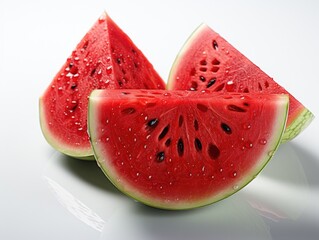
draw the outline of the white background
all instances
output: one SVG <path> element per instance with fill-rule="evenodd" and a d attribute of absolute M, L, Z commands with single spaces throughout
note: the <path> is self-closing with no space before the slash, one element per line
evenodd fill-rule
<path fill-rule="evenodd" d="M 319 68 L 319 1 L 261 1 L 167 0 L 156 1 L 82 0 L 29 1 L 15 0 L 1 0 L 0 5 L 0 161 L 0 239 L 156 239 L 300 239 L 308 240 L 319 239 L 319 145 L 318 141 L 319 129 L 318 119 L 314 120 L 310 127 L 292 142 L 282 145 L 273 160 L 257 178 L 243 190 L 222 202 L 192 211 L 172 212 L 152 209 L 135 202 L 119 193 L 105 178 L 94 162 L 85 162 L 72 159 L 58 153 L 48 145 L 42 135 L 39 124 L 38 99 L 76 45 L 105 9 L 115 22 L 127 33 L 153 64 L 163 78 L 167 79 L 171 64 L 185 40 L 200 23 L 205 22 L 218 32 L 308 107 L 315 115 L 319 115 L 319 98 L 316 90 L 319 80 L 317 72 Z"/>

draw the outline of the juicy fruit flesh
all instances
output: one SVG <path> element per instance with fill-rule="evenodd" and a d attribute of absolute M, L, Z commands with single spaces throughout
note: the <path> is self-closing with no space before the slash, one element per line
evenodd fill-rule
<path fill-rule="evenodd" d="M 197 207 L 217 201 L 237 191 L 250 181 L 262 168 L 273 154 L 279 142 L 285 125 L 288 100 L 285 95 L 260 95 L 230 94 L 222 95 L 210 94 L 206 92 L 129 90 L 125 91 L 96 91 L 91 94 L 89 106 L 89 131 L 96 159 L 104 172 L 117 187 L 125 193 L 149 205 L 161 208 L 178 209 Z"/>
<path fill-rule="evenodd" d="M 88 97 L 93 89 L 136 88 L 144 88 L 165 89 L 164 83 L 152 66 L 146 59 L 142 53 L 114 22 L 104 13 L 81 41 L 61 69 L 43 95 L 40 100 L 41 124 L 44 134 L 48 141 L 57 149 L 66 154 L 77 157 L 85 157 L 93 154 L 87 133 L 87 113 Z"/>
<path fill-rule="evenodd" d="M 287 123 L 287 129 L 284 140 L 290 140 L 300 133 L 311 121 L 313 117 L 312 113 L 308 110 L 296 99 L 281 86 L 232 46 L 218 34 L 204 24 L 198 28 L 184 46 L 180 53 L 177 57 L 171 71 L 168 83 L 168 89 L 182 89 L 195 91 L 198 90 L 208 89 L 215 92 L 231 92 L 254 93 L 288 94 L 290 99 L 289 113 Z M 290 127 L 291 126 L 297 126 L 297 129 Z"/>

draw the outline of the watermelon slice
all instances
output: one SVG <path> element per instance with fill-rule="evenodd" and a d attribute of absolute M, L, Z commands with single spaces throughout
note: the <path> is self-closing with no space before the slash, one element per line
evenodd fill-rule
<path fill-rule="evenodd" d="M 234 93 L 218 94 L 207 91 L 127 90 L 94 90 L 90 96 L 88 121 L 89 133 L 97 162 L 106 175 L 117 188 L 126 194 L 150 206 L 166 209 L 185 209 L 197 207 L 212 203 L 222 199 L 234 193 L 243 187 L 255 177 L 272 157 L 280 142 L 285 126 L 288 109 L 289 96 L 282 94 L 256 94 Z"/>
<path fill-rule="evenodd" d="M 282 140 L 284 142 L 291 140 L 310 124 L 314 116 L 308 109 L 286 90 L 265 73 L 236 49 L 217 33 L 215 32 L 205 24 L 202 24 L 191 36 L 182 48 L 173 65 L 170 74 L 168 82 L 168 89 L 179 89 L 198 90 L 209 89 L 215 92 L 235 92 L 288 94 L 290 99 L 289 113 L 285 133 Z"/>
<path fill-rule="evenodd" d="M 87 132 L 87 113 L 88 97 L 93 89 L 137 88 L 164 89 L 166 85 L 143 54 L 134 44 L 130 38 L 118 27 L 105 12 L 97 21 L 80 42 L 57 74 L 40 99 L 40 120 L 43 133 L 48 142 L 56 149 L 67 155 L 78 158 L 91 158 L 93 154 L 90 144 Z"/>

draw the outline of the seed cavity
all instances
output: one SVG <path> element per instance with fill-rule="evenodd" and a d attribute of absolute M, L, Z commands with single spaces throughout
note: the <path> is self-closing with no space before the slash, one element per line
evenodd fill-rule
<path fill-rule="evenodd" d="M 225 83 L 221 84 L 215 88 L 215 91 L 218 92 L 223 90 L 225 86 Z"/>
<path fill-rule="evenodd" d="M 219 68 L 219 67 L 214 66 L 211 68 L 211 72 L 215 73 L 218 72 Z"/>
<path fill-rule="evenodd" d="M 223 131 L 227 134 L 231 134 L 232 132 L 231 128 L 229 127 L 230 126 L 225 123 L 221 123 L 221 127 Z"/>
<path fill-rule="evenodd" d="M 231 105 L 227 105 L 227 109 L 231 111 L 240 112 L 246 112 L 246 110 L 241 107 L 240 107 L 236 105 L 230 104 Z"/>
<path fill-rule="evenodd" d="M 182 139 L 181 137 L 178 141 L 177 146 L 178 155 L 181 157 L 182 155 L 183 157 L 184 151 L 184 144 Z"/>
<path fill-rule="evenodd" d="M 261 91 L 263 90 L 261 85 L 262 84 L 258 83 L 258 90 Z"/>
<path fill-rule="evenodd" d="M 150 119 L 152 120 L 148 121 L 147 126 L 148 128 L 153 129 L 158 125 L 159 121 L 157 118 L 153 118 L 155 119 Z"/>
<path fill-rule="evenodd" d="M 198 151 L 201 151 L 202 149 L 202 145 L 201 141 L 197 138 L 195 138 L 194 145 L 195 145 L 195 149 Z"/>
<path fill-rule="evenodd" d="M 215 65 L 219 65 L 220 63 L 220 61 L 215 58 L 212 60 L 212 64 Z"/>
<path fill-rule="evenodd" d="M 213 48 L 216 50 L 218 50 L 218 45 L 215 39 L 214 41 L 213 39 L 212 44 Z"/>
<path fill-rule="evenodd" d="M 268 88 L 269 86 L 269 82 L 267 81 L 264 82 L 265 88 Z"/>
<path fill-rule="evenodd" d="M 181 127 L 183 123 L 184 119 L 182 115 L 180 115 L 179 118 L 179 127 Z"/>
<path fill-rule="evenodd" d="M 194 128 L 197 132 L 199 128 L 199 126 L 198 121 L 195 119 L 194 122 Z"/>
<path fill-rule="evenodd" d="M 207 61 L 204 59 L 200 61 L 200 65 L 204 65 L 203 66 L 207 65 Z"/>
<path fill-rule="evenodd" d="M 165 154 L 164 151 L 160 151 L 162 152 L 157 153 L 156 157 L 156 161 L 159 162 L 163 162 L 165 158 Z"/>
<path fill-rule="evenodd" d="M 168 133 L 169 129 L 170 126 L 168 124 L 162 131 L 158 137 L 158 141 L 159 140 L 163 139 L 166 135 Z"/>
<path fill-rule="evenodd" d="M 208 147 L 208 151 L 207 149 L 209 157 L 213 160 L 216 160 L 220 155 L 220 151 L 218 147 L 214 144 L 210 143 Z"/>
<path fill-rule="evenodd" d="M 133 108 L 131 107 L 127 108 L 126 108 L 121 111 L 123 115 L 124 114 L 129 115 L 134 113 L 137 111 Z"/>
<path fill-rule="evenodd" d="M 196 91 L 197 90 L 198 86 L 197 82 L 193 81 L 192 81 L 190 90 L 192 91 Z"/>
<path fill-rule="evenodd" d="M 198 109 L 203 112 L 207 112 L 208 108 L 208 107 L 202 104 L 198 103 L 197 106 Z"/>
<path fill-rule="evenodd" d="M 202 72 L 206 72 L 207 70 L 207 68 L 205 67 L 201 67 L 199 70 Z"/>
<path fill-rule="evenodd" d="M 216 80 L 216 78 L 213 78 L 209 80 L 206 86 L 208 88 L 209 88 L 213 85 L 215 84 Z"/>

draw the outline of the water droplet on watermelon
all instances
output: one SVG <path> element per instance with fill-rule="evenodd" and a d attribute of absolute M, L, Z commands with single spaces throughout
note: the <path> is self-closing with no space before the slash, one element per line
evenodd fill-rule
<path fill-rule="evenodd" d="M 77 131 L 82 131 L 83 129 L 83 127 L 81 127 L 77 129 L 79 130 Z"/>
<path fill-rule="evenodd" d="M 107 143 L 110 139 L 109 137 L 106 137 L 106 138 Z"/>
<path fill-rule="evenodd" d="M 153 178 L 152 177 L 150 174 L 148 177 L 149 180 Z"/>
<path fill-rule="evenodd" d="M 112 66 L 108 66 L 106 69 L 106 73 L 109 75 L 112 74 L 113 68 L 112 70 Z"/>
<path fill-rule="evenodd" d="M 144 149 L 148 148 L 147 147 L 146 143 L 144 146 Z"/>
<path fill-rule="evenodd" d="M 250 141 L 246 141 L 244 146 L 246 147 L 244 148 L 252 148 L 253 147 L 253 143 Z"/>
<path fill-rule="evenodd" d="M 51 85 L 51 88 L 54 89 L 55 87 L 55 85 Z"/>
<path fill-rule="evenodd" d="M 233 80 L 229 80 L 226 84 L 226 87 L 225 87 L 228 92 L 232 92 L 235 91 L 235 85 Z"/>
<path fill-rule="evenodd" d="M 238 190 L 239 186 L 238 185 L 234 185 L 233 188 L 234 190 Z"/>
<path fill-rule="evenodd" d="M 61 87 L 59 87 L 58 90 L 61 91 L 64 89 Z"/>
<path fill-rule="evenodd" d="M 134 138 L 133 141 L 136 142 L 137 142 L 137 138 Z"/>
<path fill-rule="evenodd" d="M 237 177 L 237 172 L 235 170 L 232 174 L 233 177 Z"/>
<path fill-rule="evenodd" d="M 138 171 L 136 174 L 136 177 L 139 177 L 140 173 Z"/>
<path fill-rule="evenodd" d="M 259 142 L 261 145 L 266 145 L 267 144 L 267 140 L 265 139 L 260 139 Z"/>
<path fill-rule="evenodd" d="M 243 129 L 247 130 L 250 129 L 251 129 L 251 124 L 247 123 L 243 124 Z"/>

